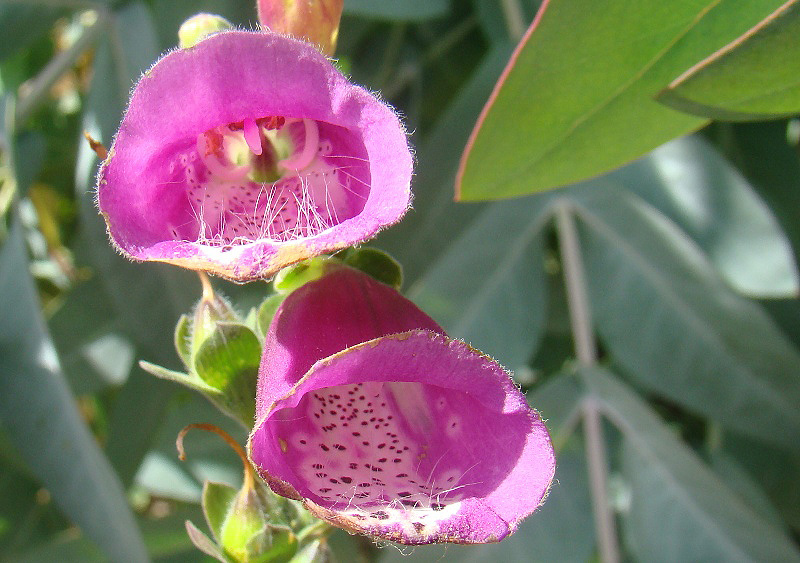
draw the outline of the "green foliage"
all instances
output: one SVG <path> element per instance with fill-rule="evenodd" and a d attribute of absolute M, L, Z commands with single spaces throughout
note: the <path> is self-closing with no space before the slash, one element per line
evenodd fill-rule
<path fill-rule="evenodd" d="M 503 198 L 537 192 L 572 183 L 607 171 L 641 155 L 672 138 L 701 127 L 706 121 L 677 112 L 652 99 L 671 81 L 690 66 L 740 36 L 783 2 L 775 0 L 747 4 L 702 0 L 674 3 L 642 0 L 593 2 L 554 0 L 547 2 L 536 29 L 525 39 L 481 121 L 463 163 L 459 183 L 459 198 L 468 201 Z"/>
<path fill-rule="evenodd" d="M 674 81 L 659 96 L 659 100 L 680 110 L 702 116 L 731 121 L 764 119 L 800 113 L 800 47 L 796 39 L 800 31 L 800 3 L 793 1 L 783 5 L 743 35 L 688 70 Z M 743 75 L 747 76 L 746 80 L 739 79 Z"/>
<path fill-rule="evenodd" d="M 454 204 L 453 189 L 463 149 L 520 35 L 534 15 L 529 3 L 502 0 L 369 2 L 346 0 L 338 55 L 352 77 L 382 95 L 404 115 L 417 158 L 413 211 L 372 243 L 398 259 L 409 295 L 448 330 L 512 369 L 549 426 L 559 456 L 556 479 L 545 505 L 498 545 L 378 551 L 343 533 L 327 541 L 307 537 L 292 561 L 325 561 L 328 557 L 415 561 L 589 561 L 608 553 L 608 534 L 596 528 L 597 477 L 606 487 L 614 541 L 624 560 L 797 560 L 800 529 L 800 307 L 797 259 L 800 254 L 800 164 L 796 118 L 746 124 L 713 123 L 698 135 L 672 140 L 715 119 L 797 113 L 797 3 L 691 0 L 686 2 L 549 0 L 535 29 L 526 36 L 481 122 L 463 164 L 460 197 L 476 201 L 523 196 L 506 202 Z M 215 437 L 195 436 L 189 461 L 178 463 L 173 445 L 179 429 L 192 422 L 217 423 L 242 443 L 253 414 L 252 399 L 263 339 L 283 296 L 258 283 L 241 286 L 213 281 L 229 299 L 230 308 L 196 330 L 201 285 L 193 274 L 163 265 L 127 263 L 110 247 L 92 193 L 98 160 L 81 138 L 83 130 L 109 145 L 134 82 L 162 51 L 176 47 L 179 24 L 199 10 L 222 14 L 238 27 L 254 27 L 255 3 L 249 0 L 13 1 L 0 6 L 0 108 L 4 108 L 0 138 L 0 362 L 0 550 L 14 561 L 197 561 L 196 545 L 225 561 L 217 544 L 241 478 L 241 465 Z M 342 252 L 338 257 L 398 287 L 401 270 L 371 249 Z M 305 265 L 283 277 L 288 290 L 309 279 Z M 184 521 L 202 522 L 202 496 L 211 538 Z M 605 451 L 607 473 L 590 452 Z"/>

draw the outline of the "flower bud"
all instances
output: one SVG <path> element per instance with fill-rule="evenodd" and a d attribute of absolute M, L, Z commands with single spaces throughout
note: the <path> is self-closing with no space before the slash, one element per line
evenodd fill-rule
<path fill-rule="evenodd" d="M 343 5 L 343 0 L 258 0 L 258 17 L 262 26 L 273 31 L 308 41 L 316 45 L 322 53 L 330 56 L 334 53 L 338 37 L 339 26 Z"/>
<path fill-rule="evenodd" d="M 210 34 L 234 28 L 232 24 L 222 16 L 206 13 L 199 13 L 186 20 L 180 27 L 178 32 L 180 48 L 185 49 L 194 46 Z"/>

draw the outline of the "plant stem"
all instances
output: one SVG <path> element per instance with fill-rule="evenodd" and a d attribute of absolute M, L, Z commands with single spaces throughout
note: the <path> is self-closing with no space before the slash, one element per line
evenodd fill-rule
<path fill-rule="evenodd" d="M 597 364 L 597 354 L 592 327 L 591 314 L 586 293 L 585 275 L 581 258 L 580 245 L 572 211 L 570 204 L 565 201 L 558 204 L 555 212 L 560 252 L 566 287 L 569 312 L 577 359 L 582 367 L 591 367 Z"/>
<path fill-rule="evenodd" d="M 591 368 L 597 364 L 597 350 L 593 332 L 578 234 L 570 204 L 565 201 L 557 204 L 555 215 L 562 265 L 564 274 L 568 305 L 576 355 L 582 368 Z M 608 500 L 607 489 L 608 478 L 607 459 L 599 407 L 595 399 L 589 398 L 582 402 L 583 425 L 584 429 L 595 525 L 601 558 L 605 563 L 617 563 L 620 559 L 615 519 Z"/>

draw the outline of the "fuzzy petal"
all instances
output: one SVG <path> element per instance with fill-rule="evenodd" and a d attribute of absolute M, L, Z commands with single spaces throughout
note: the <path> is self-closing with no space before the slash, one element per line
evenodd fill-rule
<path fill-rule="evenodd" d="M 312 512 L 346 529 L 408 544 L 440 542 L 479 543 L 501 540 L 542 503 L 554 475 L 555 461 L 549 435 L 538 413 L 531 409 L 502 366 L 460 341 L 450 339 L 414 305 L 392 289 L 350 269 L 343 268 L 292 293 L 274 319 L 262 363 L 258 399 L 258 420 L 249 442 L 250 458 L 275 491 L 302 500 Z"/>
<path fill-rule="evenodd" d="M 279 268 L 309 257 L 355 244 L 373 236 L 378 230 L 399 220 L 409 207 L 412 161 L 404 129 L 393 111 L 366 91 L 348 82 L 323 55 L 307 43 L 275 34 L 231 31 L 215 34 L 191 48 L 170 52 L 145 73 L 134 91 L 124 119 L 98 177 L 98 203 L 115 245 L 131 259 L 163 261 L 214 273 L 239 281 L 272 276 Z M 197 221 L 197 210 L 190 207 L 186 185 L 203 183 L 211 173 L 199 165 L 197 139 L 206 132 L 247 120 L 276 117 L 297 121 L 302 132 L 302 119 L 313 120 L 319 126 L 319 136 L 328 148 L 318 167 L 297 178 L 298 186 L 307 187 L 310 176 L 334 172 L 352 185 L 339 191 L 354 201 L 344 212 L 333 211 L 325 229 L 315 229 L 310 235 L 278 240 L 266 237 L 239 244 L 209 244 L 186 224 Z M 258 198 L 267 198 L 269 185 L 258 191 Z M 337 205 L 327 201 L 317 201 L 319 208 Z"/>

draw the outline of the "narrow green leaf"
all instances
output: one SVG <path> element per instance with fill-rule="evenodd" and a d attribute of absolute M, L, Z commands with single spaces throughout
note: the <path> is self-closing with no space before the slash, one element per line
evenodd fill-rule
<path fill-rule="evenodd" d="M 790 452 L 738 435 L 726 433 L 723 452 L 731 454 L 767 494 L 773 506 L 775 506 L 786 523 L 795 529 L 800 529 L 800 489 L 797 485 L 797 477 L 800 473 L 800 454 Z"/>
<path fill-rule="evenodd" d="M 588 191 L 576 211 L 580 220 L 589 294 L 596 328 L 612 356 L 639 383 L 696 412 L 702 413 L 735 430 L 796 449 L 800 440 L 800 356 L 758 305 L 732 292 L 718 277 L 688 238 L 660 214 L 634 196 L 612 190 L 602 193 Z"/>
<path fill-rule="evenodd" d="M 28 272 L 28 265 L 20 229 L 16 226 L 0 250 L 0 310 L 4 311 L 0 331 L 0 361 L 3 375 L 0 379 L 0 417 L 10 439 L 64 512 L 116 561 L 145 561 L 148 556 L 119 481 L 94 439 L 82 421 L 59 367 L 57 357 L 42 320 L 33 282 Z"/>
<path fill-rule="evenodd" d="M 800 561 L 800 554 L 791 541 L 784 533 L 759 517 L 744 499 L 731 490 L 687 447 L 681 442 L 645 403 L 610 374 L 600 369 L 584 371 L 584 378 L 592 393 L 599 400 L 603 411 L 624 436 L 623 459 L 624 473 L 631 488 L 631 504 L 624 521 L 628 542 L 637 561 Z"/>
<path fill-rule="evenodd" d="M 571 183 L 606 172 L 650 150 L 668 140 L 704 125 L 705 121 L 673 110 L 652 99 L 677 74 L 745 32 L 779 5 L 778 0 L 744 3 L 733 0 L 692 0 L 676 3 L 657 0 L 594 1 L 550 0 L 543 5 L 535 21 L 512 58 L 479 120 L 462 160 L 457 187 L 458 199 L 469 201 L 503 198 L 536 192 Z"/>
<path fill-rule="evenodd" d="M 540 337 L 546 316 L 546 299 L 544 272 L 544 232 L 549 216 L 548 208 L 541 199 L 529 198 L 521 201 L 496 203 L 486 209 L 447 250 L 444 254 L 409 291 L 410 297 L 443 326 L 449 334 L 464 339 L 511 368 L 526 365 Z"/>
<path fill-rule="evenodd" d="M 658 100 L 674 108 L 691 114 L 720 120 L 739 121 L 761 120 L 800 113 L 800 42 L 796 41 L 800 33 L 800 1 L 789 0 L 747 32 L 684 72 L 657 96 Z"/>

